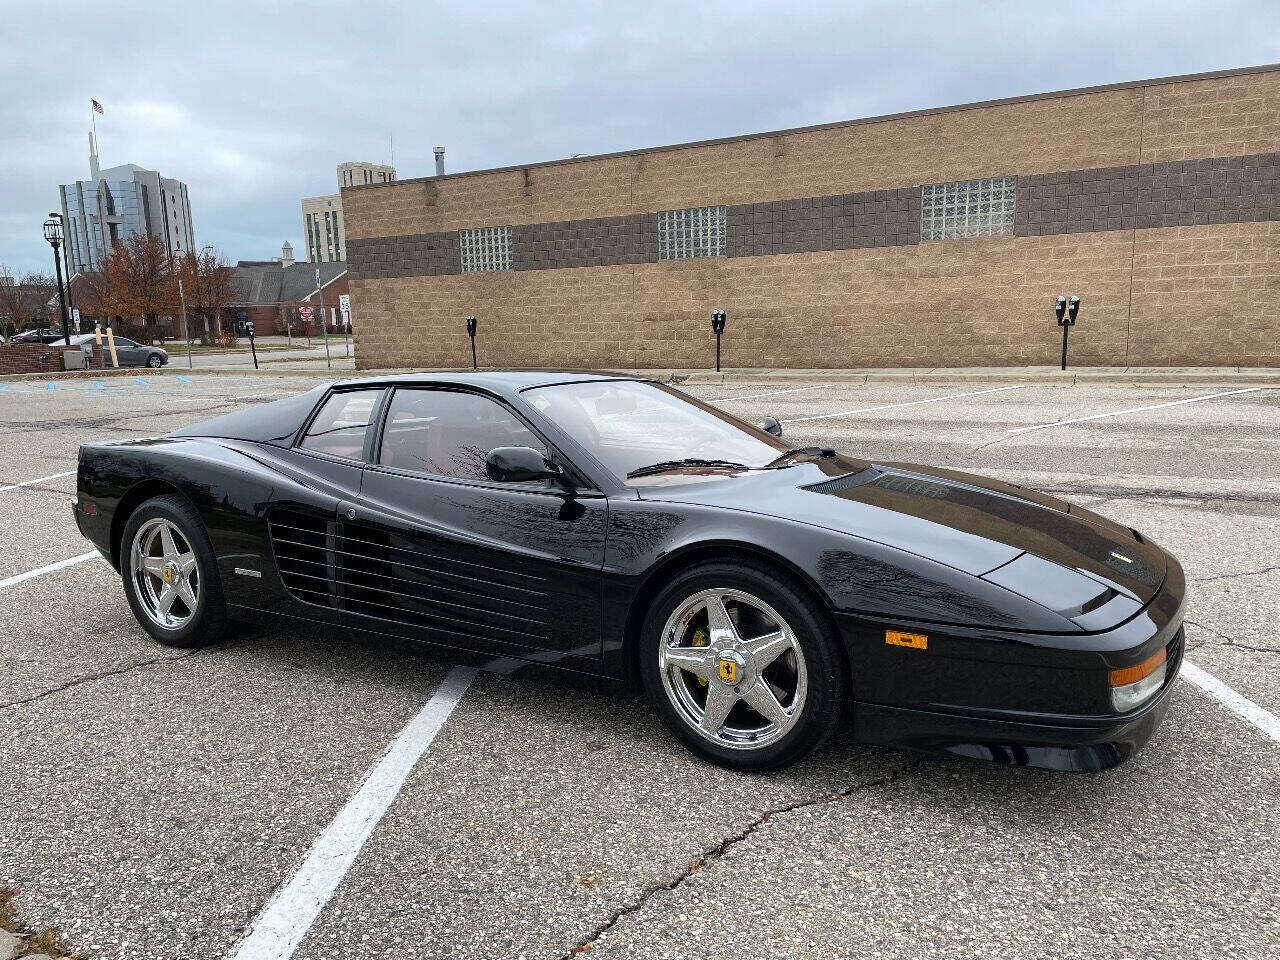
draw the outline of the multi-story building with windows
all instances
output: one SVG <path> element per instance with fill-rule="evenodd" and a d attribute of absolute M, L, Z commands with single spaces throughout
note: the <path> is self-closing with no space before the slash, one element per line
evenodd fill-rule
<path fill-rule="evenodd" d="M 307 260 L 313 263 L 344 261 L 345 257 L 345 219 L 342 214 L 341 195 L 324 195 L 301 200 L 305 251 Z M 337 165 L 337 178 L 340 188 L 361 185 L 384 184 L 396 181 L 395 170 L 392 166 L 362 162 L 348 162 Z"/>
<path fill-rule="evenodd" d="M 184 183 L 131 163 L 100 170 L 96 146 L 91 135 L 90 179 L 59 186 L 65 236 L 65 253 L 70 273 L 101 270 L 103 261 L 115 245 L 136 234 L 156 236 L 163 240 L 167 252 L 176 255 L 196 249 L 188 188 Z"/>
<path fill-rule="evenodd" d="M 488 365 L 656 368 L 706 366 L 714 360 L 711 311 L 727 311 L 722 360 L 729 367 L 826 367 L 1057 364 L 1062 339 L 1052 308 L 1059 294 L 1083 298 L 1070 338 L 1072 363 L 1105 365 L 1280 366 L 1280 65 L 1032 95 L 678 145 L 342 188 L 345 242 L 361 367 L 450 367 L 471 361 L 464 317 L 477 315 Z"/>

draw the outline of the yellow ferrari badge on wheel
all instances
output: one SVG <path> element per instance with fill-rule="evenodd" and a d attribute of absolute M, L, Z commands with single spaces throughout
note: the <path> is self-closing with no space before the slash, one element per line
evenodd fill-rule
<path fill-rule="evenodd" d="M 725 684 L 733 684 L 737 682 L 738 674 L 738 665 L 735 659 L 727 656 L 721 656 L 718 661 L 718 671 L 719 677 Z"/>

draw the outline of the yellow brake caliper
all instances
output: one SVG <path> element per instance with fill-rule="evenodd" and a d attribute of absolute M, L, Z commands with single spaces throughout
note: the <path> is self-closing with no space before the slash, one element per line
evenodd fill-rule
<path fill-rule="evenodd" d="M 709 638 L 707 632 L 701 627 L 695 630 L 692 638 L 691 645 L 695 647 L 707 647 L 709 644 Z M 697 677 L 699 685 L 706 687 L 709 681 L 704 677 Z"/>

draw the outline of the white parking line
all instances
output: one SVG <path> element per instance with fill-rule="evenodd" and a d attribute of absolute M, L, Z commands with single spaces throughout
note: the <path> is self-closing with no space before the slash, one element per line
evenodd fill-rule
<path fill-rule="evenodd" d="M 1260 387 L 1252 387 L 1216 393 L 1162 403 L 1057 421 L 1049 423 L 1010 429 L 1007 432 L 1012 434 L 1051 428 L 1131 413 L 1141 412 L 1222 397 L 1259 391 L 1266 388 Z"/>
<path fill-rule="evenodd" d="M 1182 676 L 1199 687 L 1235 713 L 1254 725 L 1276 741 L 1280 743 L 1280 718 L 1243 696 L 1223 682 L 1188 660 L 1184 660 L 1181 672 Z"/>
<path fill-rule="evenodd" d="M 469 687 L 477 672 L 473 667 L 453 666 L 436 692 L 415 717 L 409 721 L 355 793 L 316 840 L 293 876 L 274 894 L 230 957 L 234 960 L 286 960 L 291 957 L 309 929 L 342 880 L 412 770 Z"/>
<path fill-rule="evenodd" d="M 0 486 L 0 492 L 8 491 L 38 484 L 47 481 L 73 475 L 77 472 L 72 470 L 30 480 L 4 486 Z"/>
<path fill-rule="evenodd" d="M 0 588 L 5 588 L 94 559 L 102 557 L 96 550 L 84 554 L 59 561 L 40 568 L 0 580 Z"/>
<path fill-rule="evenodd" d="M 833 386 L 834 384 L 827 383 L 818 385 L 780 390 L 750 395 L 722 398 L 706 401 L 711 403 L 715 403 L 755 399 L 774 396 L 815 390 Z"/>
<path fill-rule="evenodd" d="M 868 412 L 933 403 L 1005 391 L 1021 389 L 1028 384 L 1019 384 L 986 389 L 976 391 L 917 400 L 849 410 L 812 416 L 789 419 L 780 422 L 784 423 L 805 422 L 833 418 Z"/>

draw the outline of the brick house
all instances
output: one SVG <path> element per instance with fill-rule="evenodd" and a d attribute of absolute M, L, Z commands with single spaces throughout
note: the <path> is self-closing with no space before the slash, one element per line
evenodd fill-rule
<path fill-rule="evenodd" d="M 712 359 L 711 310 L 728 312 L 723 361 L 730 367 L 819 367 L 1056 364 L 1060 342 L 1051 307 L 1058 294 L 1081 296 L 1084 306 L 1071 338 L 1074 364 L 1280 366 L 1280 65 L 1081 89 L 659 148 L 343 188 L 359 367 L 454 366 L 470 363 L 464 317 L 480 317 L 480 362 L 491 365 L 605 367 L 707 366 Z"/>
<path fill-rule="evenodd" d="M 348 268 L 345 262 L 310 263 L 293 261 L 287 244 L 284 258 L 267 261 L 240 261 L 231 270 L 232 302 L 222 311 L 221 322 L 224 329 L 235 329 L 238 323 L 246 320 L 254 323 L 256 336 L 285 334 L 287 325 L 292 322 L 294 335 L 306 336 L 306 325 L 298 317 L 298 308 L 309 304 L 316 314 L 309 329 L 318 335 L 322 316 L 331 333 L 341 329 L 342 319 L 339 309 L 339 296 L 349 293 Z M 316 269 L 320 270 L 320 293 L 317 298 Z"/>

